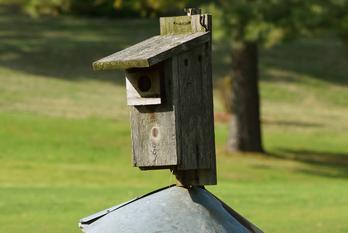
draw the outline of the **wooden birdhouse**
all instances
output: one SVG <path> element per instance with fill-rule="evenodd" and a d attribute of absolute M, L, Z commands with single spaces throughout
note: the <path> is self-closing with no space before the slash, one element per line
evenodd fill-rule
<path fill-rule="evenodd" d="M 131 115 L 132 149 L 133 155 L 133 165 L 143 170 L 160 169 L 171 169 L 175 174 L 179 182 L 184 185 L 199 185 L 216 184 L 215 152 L 212 83 L 211 54 L 211 16 L 190 11 L 187 16 L 165 17 L 160 19 L 160 34 L 97 61 L 93 63 L 93 69 L 98 70 L 124 69 L 125 73 L 127 96 L 127 103 L 130 107 Z"/>

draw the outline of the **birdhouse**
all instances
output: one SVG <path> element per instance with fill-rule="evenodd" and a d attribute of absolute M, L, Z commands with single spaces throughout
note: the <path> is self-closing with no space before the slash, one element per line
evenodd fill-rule
<path fill-rule="evenodd" d="M 130 108 L 132 143 L 133 165 L 143 170 L 160 169 L 171 169 L 175 174 L 180 182 L 185 185 L 199 185 L 216 184 L 215 152 L 214 133 L 211 55 L 211 15 L 190 14 L 188 16 L 166 17 L 160 19 L 160 34 L 94 62 L 92 67 L 96 70 L 106 70 L 121 69 L 125 70 L 125 74 L 127 97 L 127 103 Z"/>
<path fill-rule="evenodd" d="M 127 202 L 107 209 L 80 220 L 79 225 L 84 233 L 111 233 L 122 232 L 126 233 L 179 232 L 258 233 L 262 231 L 204 188 L 203 185 L 216 184 L 216 171 L 214 133 L 211 59 L 211 15 L 201 15 L 198 9 L 190 9 L 187 16 L 160 18 L 161 34 L 97 61 L 93 65 L 95 70 L 116 69 L 125 69 L 127 100 L 131 114 L 131 128 L 133 148 L 133 164 L 141 169 L 147 170 L 156 169 L 171 169 L 176 176 L 178 185 L 163 188 Z"/>

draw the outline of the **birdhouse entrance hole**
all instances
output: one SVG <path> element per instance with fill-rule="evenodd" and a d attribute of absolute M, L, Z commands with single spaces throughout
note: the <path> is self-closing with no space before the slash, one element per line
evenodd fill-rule
<path fill-rule="evenodd" d="M 141 76 L 138 80 L 138 88 L 139 88 L 141 92 L 146 92 L 150 90 L 151 88 L 151 80 L 148 76 L 145 75 Z"/>
<path fill-rule="evenodd" d="M 131 69 L 126 71 L 126 79 L 127 95 L 127 99 L 128 105 L 132 106 L 151 105 L 158 105 L 162 103 L 161 98 L 160 72 L 158 68 L 143 68 L 139 69 Z"/>

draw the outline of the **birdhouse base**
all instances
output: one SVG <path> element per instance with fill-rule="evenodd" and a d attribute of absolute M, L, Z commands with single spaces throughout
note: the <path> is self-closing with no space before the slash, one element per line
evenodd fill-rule
<path fill-rule="evenodd" d="M 248 221 L 208 191 L 200 187 L 186 188 L 174 186 L 152 192 L 141 197 L 108 209 L 80 220 L 80 227 L 84 233 L 128 233 L 179 232 L 183 232 L 200 233 L 204 232 L 229 233 L 261 233 L 262 231 Z"/>

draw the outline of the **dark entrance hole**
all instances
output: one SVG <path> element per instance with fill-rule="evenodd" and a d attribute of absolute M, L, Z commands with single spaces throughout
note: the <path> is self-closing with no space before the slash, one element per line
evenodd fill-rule
<path fill-rule="evenodd" d="M 140 76 L 138 80 L 138 88 L 141 90 L 139 91 L 145 92 L 149 91 L 151 88 L 151 80 L 148 76 L 144 75 L 142 76 Z"/>

